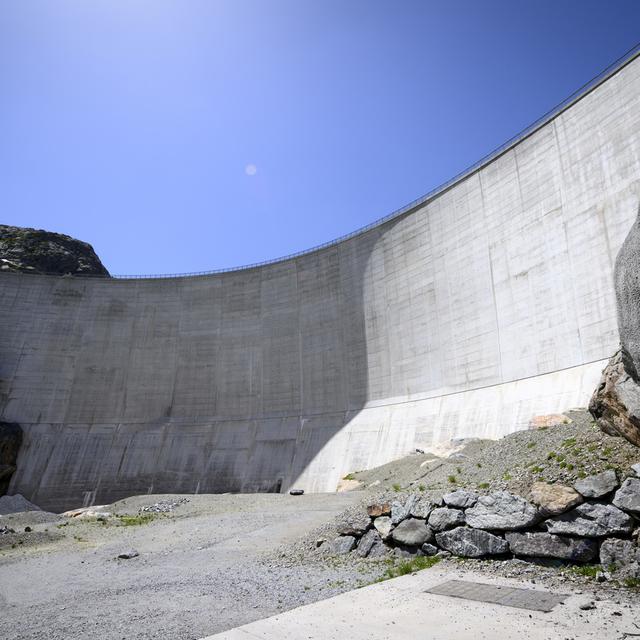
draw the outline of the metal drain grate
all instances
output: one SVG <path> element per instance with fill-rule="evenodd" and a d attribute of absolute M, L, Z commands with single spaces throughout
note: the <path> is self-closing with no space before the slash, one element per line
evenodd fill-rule
<path fill-rule="evenodd" d="M 494 585 L 458 580 L 452 580 L 426 590 L 427 593 L 449 596 L 482 602 L 491 603 L 531 610 L 549 612 L 558 604 L 564 601 L 567 596 L 543 591 Z"/>

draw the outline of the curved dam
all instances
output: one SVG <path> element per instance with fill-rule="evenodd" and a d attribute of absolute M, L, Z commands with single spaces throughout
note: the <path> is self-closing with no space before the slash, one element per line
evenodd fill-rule
<path fill-rule="evenodd" d="M 498 437 L 527 426 L 532 417 L 586 404 L 606 361 L 618 345 L 612 273 L 614 259 L 638 211 L 640 200 L 640 61 L 637 54 L 524 137 L 431 198 L 374 227 L 320 249 L 258 267 L 193 277 L 124 279 L 43 276 L 0 272 L 0 418 L 23 425 L 24 439 L 9 493 L 19 493 L 46 508 L 56 510 L 149 492 L 283 491 L 294 485 L 309 491 L 332 491 L 345 473 L 377 465 L 455 437 Z"/>

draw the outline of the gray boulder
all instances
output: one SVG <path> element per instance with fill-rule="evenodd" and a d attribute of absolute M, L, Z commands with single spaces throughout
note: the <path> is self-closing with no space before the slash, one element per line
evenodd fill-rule
<path fill-rule="evenodd" d="M 634 478 L 628 478 L 616 493 L 612 502 L 614 505 L 623 510 L 631 513 L 640 517 L 640 479 Z"/>
<path fill-rule="evenodd" d="M 421 550 L 424 555 L 427 556 L 433 556 L 437 555 L 439 551 L 438 547 L 434 545 L 429 543 L 426 543 L 421 546 Z"/>
<path fill-rule="evenodd" d="M 631 465 L 631 469 L 635 474 L 638 477 L 640 477 L 640 463 L 635 464 Z"/>
<path fill-rule="evenodd" d="M 584 478 L 577 481 L 574 485 L 575 489 L 583 496 L 587 498 L 599 498 L 615 490 L 619 485 L 615 471 L 611 470 L 607 470 L 602 473 Z"/>
<path fill-rule="evenodd" d="M 473 506 L 477 503 L 478 496 L 477 492 L 461 489 L 450 493 L 448 493 L 443 496 L 443 501 L 447 506 L 465 509 Z"/>
<path fill-rule="evenodd" d="M 430 500 L 425 497 L 422 497 L 411 507 L 410 512 L 410 516 L 426 520 L 429 516 L 435 506 Z"/>
<path fill-rule="evenodd" d="M 397 543 L 408 546 L 419 546 L 433 539 L 433 532 L 431 528 L 427 526 L 424 520 L 412 518 L 409 518 L 402 521 L 391 533 L 391 538 Z"/>
<path fill-rule="evenodd" d="M 551 518 L 544 523 L 549 533 L 570 535 L 584 537 L 601 537 L 620 534 L 629 534 L 633 529 L 633 521 L 631 517 L 613 505 L 596 503 L 584 503 L 568 512 Z"/>
<path fill-rule="evenodd" d="M 374 528 L 365 533 L 359 541 L 357 545 L 357 554 L 361 557 L 365 557 L 369 556 L 371 551 L 376 544 L 382 544 L 382 540 L 380 535 Z"/>
<path fill-rule="evenodd" d="M 485 496 L 480 496 L 476 505 L 466 510 L 465 515 L 467 524 L 474 528 L 493 530 L 514 530 L 531 526 L 537 522 L 540 517 L 537 509 L 524 499 L 504 491 L 498 491 Z"/>
<path fill-rule="evenodd" d="M 605 570 L 611 572 L 615 572 L 617 578 L 633 578 L 640 579 L 640 548 L 630 540 L 623 540 L 613 538 L 603 541 L 600 550 L 600 561 Z"/>
<path fill-rule="evenodd" d="M 383 539 L 387 539 L 389 536 L 393 528 L 393 525 L 390 517 L 386 516 L 382 516 L 375 519 L 373 524 L 376 529 Z"/>
<path fill-rule="evenodd" d="M 491 555 L 500 555 L 509 552 L 509 545 L 507 541 L 497 536 L 482 530 L 465 527 L 458 527 L 452 530 L 441 532 L 436 534 L 436 540 L 438 545 L 442 548 L 458 556 L 476 558 Z"/>
<path fill-rule="evenodd" d="M 391 518 L 392 524 L 396 525 L 409 516 L 412 509 L 416 504 L 418 500 L 416 495 L 412 494 L 406 499 L 404 503 L 398 501 L 394 501 L 391 506 Z"/>
<path fill-rule="evenodd" d="M 431 528 L 437 532 L 456 527 L 465 524 L 465 515 L 463 511 L 456 509 L 451 509 L 444 507 L 434 509 L 431 513 L 428 521 Z"/>
<path fill-rule="evenodd" d="M 348 553 L 353 550 L 356 546 L 356 538 L 352 536 L 346 535 L 337 537 L 330 542 L 329 541 L 328 547 L 331 553 L 338 555 L 343 555 Z"/>
<path fill-rule="evenodd" d="M 593 559 L 598 553 L 598 544 L 596 540 L 565 537 L 542 532 L 506 532 L 505 537 L 511 550 L 516 556 L 531 557 L 548 557 L 579 562 L 587 562 Z"/>
<path fill-rule="evenodd" d="M 371 521 L 367 513 L 362 512 L 350 515 L 345 521 L 340 523 L 337 528 L 338 533 L 343 536 L 359 536 L 369 529 Z"/>

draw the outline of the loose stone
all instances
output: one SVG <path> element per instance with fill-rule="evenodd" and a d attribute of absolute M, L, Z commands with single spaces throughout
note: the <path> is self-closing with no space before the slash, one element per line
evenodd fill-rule
<path fill-rule="evenodd" d="M 396 542 L 408 546 L 419 546 L 433 539 L 433 531 L 422 519 L 409 518 L 402 521 L 391 533 L 391 538 Z"/>
<path fill-rule="evenodd" d="M 611 535 L 632 533 L 633 521 L 631 517 L 613 505 L 596 503 L 584 503 L 568 512 L 551 518 L 544 523 L 550 533 L 589 537 L 601 537 Z"/>
<path fill-rule="evenodd" d="M 576 482 L 574 486 L 577 491 L 583 496 L 587 498 L 599 498 L 611 492 L 617 488 L 619 484 L 615 471 L 609 469 L 599 474 L 587 477 Z"/>
<path fill-rule="evenodd" d="M 598 545 L 595 540 L 565 537 L 542 532 L 509 532 L 504 535 L 511 550 L 516 556 L 533 557 L 548 557 L 569 560 L 575 562 L 589 562 L 597 555 Z"/>
<path fill-rule="evenodd" d="M 537 509 L 524 499 L 504 491 L 500 491 L 484 496 L 480 496 L 476 505 L 465 512 L 466 522 L 472 527 L 480 529 L 497 530 L 513 530 L 527 527 L 536 523 L 540 517 Z"/>
<path fill-rule="evenodd" d="M 457 556 L 466 557 L 477 558 L 489 555 L 500 555 L 509 552 L 509 545 L 507 541 L 497 536 L 482 530 L 465 527 L 458 527 L 452 530 L 441 532 L 436 534 L 436 540 L 439 546 Z"/>
<path fill-rule="evenodd" d="M 456 509 L 450 509 L 445 507 L 434 509 L 429 516 L 429 525 L 433 530 L 437 532 L 463 525 L 465 522 L 465 515 L 463 511 Z"/>

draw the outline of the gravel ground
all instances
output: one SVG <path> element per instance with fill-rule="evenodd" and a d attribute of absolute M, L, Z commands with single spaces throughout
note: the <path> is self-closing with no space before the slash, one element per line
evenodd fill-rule
<path fill-rule="evenodd" d="M 640 451 L 623 440 L 599 432 L 585 411 L 567 412 L 567 424 L 512 434 L 498 441 L 470 441 L 459 443 L 458 451 L 446 459 L 420 453 L 373 470 L 352 474 L 361 483 L 359 490 L 338 494 L 307 495 L 299 497 L 272 494 L 173 496 L 137 496 L 107 506 L 90 518 L 68 518 L 40 511 L 0 517 L 0 526 L 16 530 L 0 537 L 0 638 L 39 640 L 98 638 L 109 640 L 162 639 L 183 640 L 199 638 L 369 584 L 385 574 L 389 561 L 361 559 L 355 554 L 333 557 L 317 542 L 335 537 L 337 524 L 379 498 L 399 498 L 412 491 L 436 498 L 460 486 L 484 492 L 503 488 L 527 497 L 532 482 L 541 480 L 572 484 L 577 478 L 614 467 L 623 475 L 630 465 L 640 461 Z M 596 583 L 593 573 L 555 563 L 539 564 L 513 559 L 488 561 L 447 558 L 438 566 L 476 570 L 488 575 L 531 580 L 552 589 L 582 592 L 593 599 L 606 598 L 625 606 L 638 607 L 640 594 L 610 581 Z M 133 548 L 140 556 L 120 561 L 117 555 Z"/>
<path fill-rule="evenodd" d="M 356 564 L 338 559 L 327 562 L 297 562 L 282 556 L 286 549 L 309 530 L 332 518 L 359 498 L 359 494 L 315 495 L 297 497 L 269 494 L 246 495 L 146 496 L 126 499 L 104 509 L 112 515 L 103 519 L 67 519 L 36 523 L 32 513 L 1 517 L 0 522 L 16 529 L 16 536 L 0 534 L 0 638 L 23 639 L 100 638 L 106 640 L 162 638 L 176 640 L 198 638 L 337 594 L 372 581 L 384 571 L 381 563 Z M 138 512 L 156 503 L 173 502 L 182 498 L 189 499 L 166 513 Z M 140 556 L 127 560 L 117 560 L 116 556 L 133 547 Z M 134 517 L 127 522 L 144 522 L 125 526 L 126 514 Z M 26 534 L 23 526 L 34 529 Z"/>

